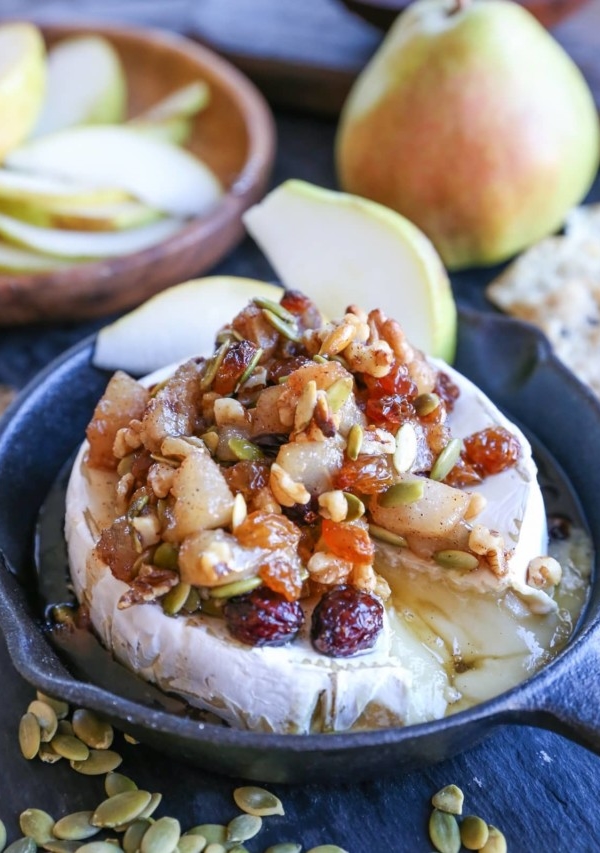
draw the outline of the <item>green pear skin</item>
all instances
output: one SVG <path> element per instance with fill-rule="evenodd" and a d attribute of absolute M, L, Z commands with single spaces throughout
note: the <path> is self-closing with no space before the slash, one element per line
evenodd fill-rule
<path fill-rule="evenodd" d="M 450 0 L 417 0 L 397 20 L 378 52 L 356 81 L 343 109 L 336 140 L 338 180 L 345 191 L 365 196 L 393 208 L 418 225 L 430 238 L 450 270 L 498 263 L 561 227 L 566 212 L 583 198 L 594 180 L 600 157 L 600 131 L 597 110 L 588 87 L 578 68 L 554 39 L 524 8 L 508 0 L 476 0 L 460 9 Z"/>

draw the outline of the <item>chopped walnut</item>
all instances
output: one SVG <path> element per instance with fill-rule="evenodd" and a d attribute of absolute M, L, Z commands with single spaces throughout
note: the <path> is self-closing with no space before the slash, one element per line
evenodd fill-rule
<path fill-rule="evenodd" d="M 393 353 L 388 343 L 384 341 L 379 341 L 369 344 L 354 341 L 347 346 L 343 354 L 351 370 L 360 373 L 365 373 L 376 378 L 381 378 L 389 373 L 394 359 Z"/>
<path fill-rule="evenodd" d="M 353 570 L 352 562 L 336 556 L 328 551 L 318 551 L 312 555 L 307 564 L 307 568 L 310 574 L 311 579 L 323 585 L 335 585 L 345 583 Z"/>
<path fill-rule="evenodd" d="M 474 526 L 469 536 L 468 547 L 476 554 L 485 557 L 491 571 L 499 577 L 507 573 L 506 557 L 504 549 L 504 541 L 502 536 L 496 531 L 491 530 L 484 525 L 480 524 Z"/>
<path fill-rule="evenodd" d="M 275 498 L 282 506 L 291 507 L 297 504 L 307 504 L 310 500 L 310 494 L 303 484 L 295 481 L 291 477 L 279 463 L 273 463 L 270 474 L 270 486 Z"/>
<path fill-rule="evenodd" d="M 527 570 L 527 584 L 538 589 L 544 589 L 555 586 L 560 582 L 562 575 L 562 569 L 560 563 L 554 558 L 547 556 L 539 556 L 529 562 Z"/>

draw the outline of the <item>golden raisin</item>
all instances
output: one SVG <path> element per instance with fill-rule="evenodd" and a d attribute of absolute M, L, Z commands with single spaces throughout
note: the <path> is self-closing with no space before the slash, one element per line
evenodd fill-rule
<path fill-rule="evenodd" d="M 355 524 L 343 522 L 335 522 L 324 518 L 322 525 L 322 537 L 328 549 L 336 556 L 354 563 L 371 563 L 374 555 L 374 547 L 366 528 Z"/>
<path fill-rule="evenodd" d="M 300 529 L 284 515 L 262 511 L 257 511 L 249 514 L 245 520 L 235 529 L 235 534 L 242 547 L 258 547 L 272 550 L 277 549 L 289 548 L 296 549 L 300 538 Z"/>

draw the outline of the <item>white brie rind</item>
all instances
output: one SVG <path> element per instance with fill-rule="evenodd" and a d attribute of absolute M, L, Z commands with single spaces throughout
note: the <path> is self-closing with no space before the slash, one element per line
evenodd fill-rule
<path fill-rule="evenodd" d="M 316 653 L 309 640 L 310 613 L 300 634 L 292 643 L 277 647 L 250 647 L 233 640 L 222 620 L 202 614 L 167 616 L 159 604 L 136 605 L 119 611 L 118 600 L 128 589 L 92 551 L 100 530 L 114 519 L 113 498 L 116 475 L 87 468 L 85 461 L 87 446 L 84 442 L 73 467 L 66 499 L 66 534 L 72 579 L 78 600 L 87 605 L 94 628 L 103 644 L 126 666 L 165 691 L 177 694 L 194 706 L 212 711 L 232 726 L 260 731 L 302 733 L 413 724 L 443 717 L 457 696 L 441 659 L 392 612 L 384 615 L 384 628 L 374 649 L 349 658 L 332 658 Z M 503 533 L 507 546 L 514 548 L 507 575 L 499 578 L 484 569 L 466 574 L 443 569 L 415 558 L 409 563 L 430 572 L 434 582 L 449 583 L 478 592 L 502 591 L 510 586 L 542 612 L 553 608 L 552 598 L 525 583 L 528 560 L 546 553 L 546 526 L 543 502 L 528 441 L 473 384 L 446 365 L 441 365 L 462 391 L 450 421 L 454 435 L 461 438 L 492 424 L 502 425 L 517 435 L 523 451 L 517 467 L 489 479 L 477 488 L 489 502 L 477 520 Z M 397 549 L 399 572 L 407 555 L 406 549 Z M 149 376 L 148 383 L 162 380 L 170 370 Z"/>

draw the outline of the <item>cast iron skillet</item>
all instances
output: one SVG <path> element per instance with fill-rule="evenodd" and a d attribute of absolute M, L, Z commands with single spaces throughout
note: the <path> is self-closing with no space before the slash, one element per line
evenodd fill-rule
<path fill-rule="evenodd" d="M 441 761 L 472 746 L 503 724 L 516 723 L 551 728 L 600 754 L 600 583 L 595 572 L 589 604 L 576 634 L 565 650 L 550 664 L 526 682 L 492 700 L 442 720 L 410 727 L 360 733 L 306 735 L 276 735 L 239 731 L 182 716 L 154 701 L 152 687 L 142 699 L 74 677 L 47 638 L 37 597 L 32 545 L 37 514 L 59 471 L 80 442 L 94 406 L 106 384 L 108 375 L 90 366 L 93 343 L 91 338 L 69 351 L 46 370 L 25 390 L 0 424 L 0 584 L 0 620 L 16 670 L 38 689 L 97 711 L 140 740 L 209 769 L 260 781 L 283 782 L 364 778 Z M 555 360 L 545 339 L 532 328 L 506 318 L 468 310 L 461 312 L 457 367 L 479 385 L 491 398 L 539 439 L 569 479 L 581 503 L 597 555 L 600 549 L 600 406 L 594 397 Z"/>

